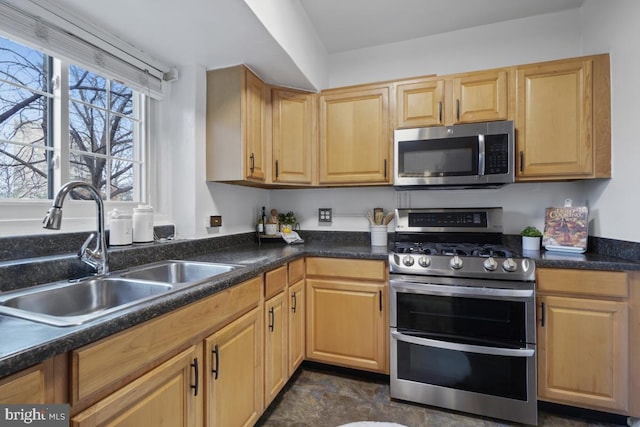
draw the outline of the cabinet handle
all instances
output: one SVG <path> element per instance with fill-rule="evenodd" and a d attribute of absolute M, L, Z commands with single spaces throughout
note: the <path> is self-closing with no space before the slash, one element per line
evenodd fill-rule
<path fill-rule="evenodd" d="M 523 172 L 524 166 L 524 151 L 520 151 L 519 154 L 519 160 L 520 164 L 519 167 L 520 172 Z"/>
<path fill-rule="evenodd" d="M 190 366 L 194 368 L 195 382 L 195 384 L 189 386 L 194 390 L 194 396 L 198 396 L 199 386 L 199 372 L 198 359 L 194 357 L 192 365 Z"/>
<path fill-rule="evenodd" d="M 274 313 L 274 309 L 272 306 L 269 310 L 270 319 L 269 322 L 269 329 L 272 333 L 274 329 L 275 318 Z"/>
<path fill-rule="evenodd" d="M 541 327 L 545 327 L 546 315 L 546 310 L 545 303 L 543 302 L 541 302 L 541 316 L 540 320 L 541 324 Z"/>
<path fill-rule="evenodd" d="M 379 311 L 383 312 L 382 292 L 382 290 L 379 290 Z"/>
<path fill-rule="evenodd" d="M 460 100 L 458 99 L 456 99 L 456 113 L 457 121 L 460 121 Z"/>
<path fill-rule="evenodd" d="M 217 343 L 212 351 L 212 354 L 215 359 L 214 368 L 213 367 L 212 372 L 214 375 L 214 379 L 218 379 L 219 369 L 219 351 Z"/>
<path fill-rule="evenodd" d="M 387 159 L 384 159 L 384 178 L 387 179 Z"/>
<path fill-rule="evenodd" d="M 297 299 L 295 291 L 294 293 L 293 291 L 291 295 L 292 297 L 292 312 L 295 313 L 297 308 Z"/>
<path fill-rule="evenodd" d="M 255 169 L 255 158 L 254 153 L 251 153 L 250 156 L 250 171 L 252 175 Z"/>
<path fill-rule="evenodd" d="M 277 159 L 275 162 L 275 175 L 277 179 L 279 175 L 279 163 Z"/>
<path fill-rule="evenodd" d="M 443 106 L 442 101 L 439 101 L 438 106 L 438 122 L 441 123 L 442 123 L 442 118 Z"/>

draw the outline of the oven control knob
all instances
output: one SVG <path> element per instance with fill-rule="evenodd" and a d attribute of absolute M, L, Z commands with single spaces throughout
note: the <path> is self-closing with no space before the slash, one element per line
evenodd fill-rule
<path fill-rule="evenodd" d="M 450 261 L 450 267 L 457 270 L 462 268 L 463 266 L 463 260 L 457 255 L 455 255 Z"/>
<path fill-rule="evenodd" d="M 517 265 L 515 261 L 511 258 L 508 258 L 503 262 L 502 267 L 503 269 L 508 272 L 512 272 L 516 271 L 517 267 Z"/>
<path fill-rule="evenodd" d="M 426 268 L 430 266 L 431 262 L 431 258 L 428 256 L 422 256 L 418 259 L 418 263 L 421 267 Z"/>
<path fill-rule="evenodd" d="M 406 266 L 411 266 L 414 264 L 414 260 L 412 256 L 408 255 L 406 255 L 403 259 L 403 264 Z"/>
<path fill-rule="evenodd" d="M 492 257 L 488 257 L 483 263 L 483 267 L 488 271 L 494 271 L 497 269 L 498 265 L 497 261 Z"/>

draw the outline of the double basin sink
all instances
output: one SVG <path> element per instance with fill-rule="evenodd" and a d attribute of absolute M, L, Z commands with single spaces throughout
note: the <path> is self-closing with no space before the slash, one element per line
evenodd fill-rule
<path fill-rule="evenodd" d="M 56 326 L 67 326 L 80 325 L 109 314 L 130 308 L 136 305 L 185 288 L 206 282 L 244 266 L 231 264 L 171 260 L 146 265 L 105 275 L 73 281 L 57 282 L 0 294 L 0 314 L 8 315 Z"/>

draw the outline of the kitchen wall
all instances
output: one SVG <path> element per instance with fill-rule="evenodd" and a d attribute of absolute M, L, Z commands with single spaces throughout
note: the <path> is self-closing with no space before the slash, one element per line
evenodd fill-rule
<path fill-rule="evenodd" d="M 545 207 L 562 205 L 564 198 L 572 198 L 575 204 L 586 204 L 590 207 L 591 235 L 640 242 L 640 228 L 635 225 L 633 212 L 639 210 L 640 201 L 634 197 L 639 168 L 632 162 L 623 165 L 622 158 L 639 159 L 640 144 L 636 143 L 630 129 L 640 112 L 640 106 L 632 101 L 638 99 L 638 85 L 631 81 L 632 76 L 640 75 L 635 40 L 640 39 L 640 30 L 633 19 L 640 15 L 640 5 L 633 0 L 616 0 L 612 2 L 587 1 L 582 9 L 513 21 L 404 42 L 338 54 L 330 56 L 330 87 L 435 73 L 445 74 L 605 52 L 611 52 L 612 96 L 613 179 L 595 182 L 515 184 L 494 190 L 423 191 L 397 192 L 391 188 L 312 189 L 298 190 L 264 190 L 204 182 L 204 99 L 193 92 L 204 93 L 205 70 L 195 67 L 181 72 L 181 80 L 174 85 L 170 102 L 174 115 L 184 111 L 194 111 L 193 130 L 169 129 L 160 143 L 187 152 L 180 164 L 174 164 L 174 197 L 171 213 L 180 235 L 186 237 L 200 237 L 216 233 L 230 234 L 252 230 L 259 206 L 274 207 L 282 211 L 294 210 L 303 229 L 366 231 L 368 226 L 362 214 L 377 205 L 389 210 L 398 207 L 504 206 L 505 212 L 505 233 L 516 233 L 525 225 L 532 224 L 542 227 Z M 334 208 L 334 223 L 330 226 L 319 226 L 316 210 L 321 207 Z M 223 214 L 223 228 L 212 230 L 204 227 L 210 214 Z M 179 96 L 180 91 L 190 92 L 195 96 Z M 180 197 L 175 194 L 184 191 L 183 182 L 189 187 Z"/>

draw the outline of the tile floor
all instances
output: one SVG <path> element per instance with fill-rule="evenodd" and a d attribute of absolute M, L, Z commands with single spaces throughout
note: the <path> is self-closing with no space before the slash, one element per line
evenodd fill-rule
<path fill-rule="evenodd" d="M 305 363 L 296 373 L 284 389 L 265 412 L 256 425 L 260 427 L 335 427 L 346 423 L 358 421 L 383 421 L 399 423 L 411 427 L 435 426 L 440 427 L 454 426 L 459 427 L 476 426 L 491 427 L 520 426 L 517 424 L 419 405 L 389 400 L 388 378 L 380 376 L 362 376 L 352 371 L 344 371 Z M 624 425 L 624 417 L 609 417 L 611 422 L 594 421 L 539 410 L 539 426 L 548 427 L 608 427 Z"/>

